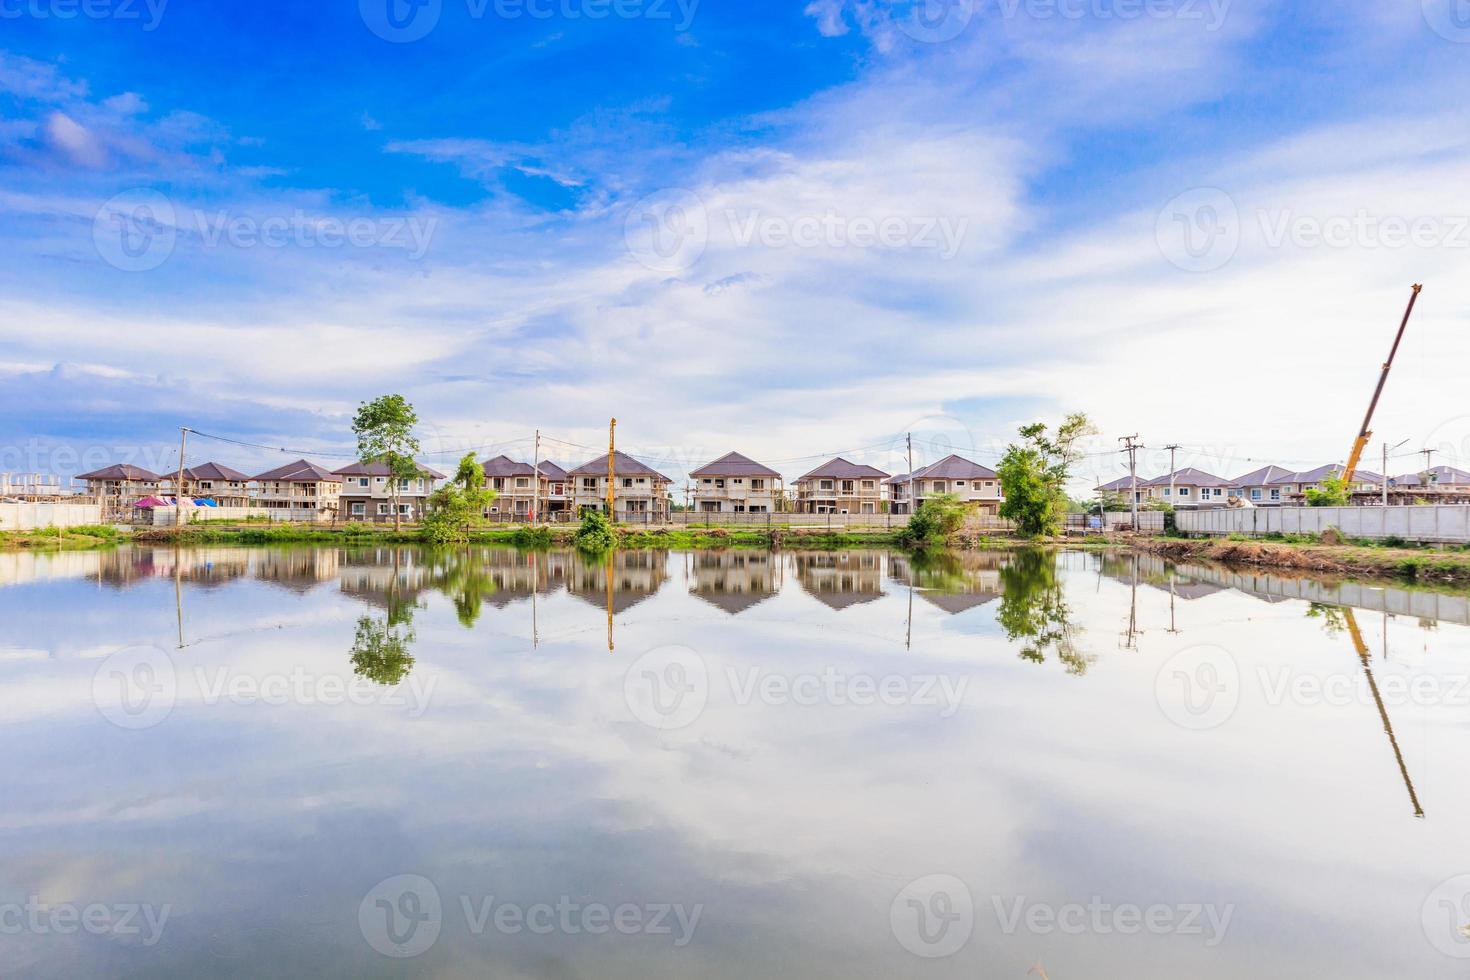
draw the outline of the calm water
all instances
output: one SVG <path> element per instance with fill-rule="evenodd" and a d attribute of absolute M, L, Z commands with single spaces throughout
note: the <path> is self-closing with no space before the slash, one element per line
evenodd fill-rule
<path fill-rule="evenodd" d="M 1464 597 L 1167 566 L 1155 560 L 1081 553 L 980 554 L 923 563 L 883 553 L 624 552 L 603 563 L 561 553 L 131 548 L 111 554 L 1 555 L 0 976 L 846 977 L 1050 977 L 1463 977 L 1470 968 L 1470 731 L 1470 610 Z"/>

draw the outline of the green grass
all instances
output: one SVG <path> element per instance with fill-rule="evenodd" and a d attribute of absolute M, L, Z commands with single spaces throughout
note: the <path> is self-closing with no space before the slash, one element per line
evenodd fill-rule
<path fill-rule="evenodd" d="M 86 550 L 110 546 L 123 539 L 123 535 L 114 527 L 107 525 L 84 525 L 58 530 L 53 528 L 24 531 L 0 531 L 0 550 Z"/>

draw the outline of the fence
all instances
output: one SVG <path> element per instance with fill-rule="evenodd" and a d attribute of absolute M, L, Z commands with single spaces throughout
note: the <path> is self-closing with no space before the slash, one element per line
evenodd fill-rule
<path fill-rule="evenodd" d="M 1423 506 L 1355 507 L 1294 507 L 1176 511 L 1175 520 L 1179 530 L 1192 534 L 1261 536 L 1271 534 L 1293 534 L 1316 535 L 1332 527 L 1345 536 L 1375 539 L 1396 538 L 1411 541 L 1442 543 L 1470 543 L 1470 505 L 1427 505 Z"/>
<path fill-rule="evenodd" d="M 70 527 L 102 523 L 102 507 L 94 503 L 20 502 L 0 499 L 0 530 L 29 530 L 51 527 Z"/>

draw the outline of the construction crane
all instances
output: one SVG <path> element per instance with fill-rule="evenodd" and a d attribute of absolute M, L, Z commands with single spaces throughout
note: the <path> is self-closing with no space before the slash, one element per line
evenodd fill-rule
<path fill-rule="evenodd" d="M 1371 427 L 1372 419 L 1388 378 L 1391 368 L 1419 294 L 1422 288 L 1422 284 L 1414 284 L 1408 305 L 1393 343 L 1388 359 L 1383 365 L 1381 375 L 1364 419 L 1358 436 L 1349 455 L 1342 477 L 1344 483 L 1350 485 L 1358 465 L 1372 435 Z M 1388 475 L 1384 474 L 1385 481 Z"/>

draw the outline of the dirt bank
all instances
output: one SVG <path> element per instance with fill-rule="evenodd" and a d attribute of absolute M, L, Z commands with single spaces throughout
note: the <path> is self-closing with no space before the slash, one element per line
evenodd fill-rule
<path fill-rule="evenodd" d="M 1456 551 L 1303 544 L 1263 541 L 1237 541 L 1213 539 L 1140 538 L 1130 542 L 1134 548 L 1178 561 L 1205 560 L 1230 564 L 1280 568 L 1334 575 L 1390 577 L 1413 581 L 1470 583 L 1470 552 Z"/>

